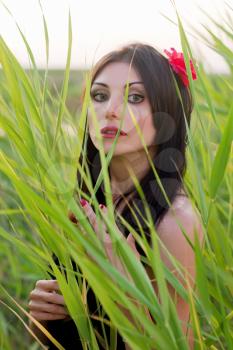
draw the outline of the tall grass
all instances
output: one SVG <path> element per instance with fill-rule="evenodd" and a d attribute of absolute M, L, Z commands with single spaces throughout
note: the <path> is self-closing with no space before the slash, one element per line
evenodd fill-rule
<path fill-rule="evenodd" d="M 198 208 L 202 218 L 206 244 L 202 248 L 197 238 L 193 247 L 196 260 L 196 288 L 186 290 L 161 262 L 158 247 L 158 238 L 147 210 L 153 242 L 152 247 L 132 229 L 136 239 L 145 251 L 158 283 L 162 302 L 158 301 L 148 277 L 141 263 L 136 260 L 128 246 L 121 240 L 111 224 L 113 217 L 111 196 L 108 197 L 109 218 L 102 218 L 95 196 L 91 198 L 97 217 L 104 220 L 132 279 L 132 283 L 123 277 L 106 259 L 102 247 L 88 221 L 83 217 L 81 208 L 73 196 L 74 190 L 79 191 L 76 185 L 76 170 L 81 152 L 87 108 L 90 101 L 88 88 L 81 111 L 71 114 L 66 105 L 69 89 L 70 64 L 72 41 L 72 25 L 69 17 L 67 62 L 61 92 L 52 94 L 48 84 L 49 70 L 42 77 L 38 72 L 36 61 L 24 35 L 20 32 L 33 66 L 29 75 L 22 67 L 3 39 L 0 37 L 0 63 L 2 67 L 0 86 L 0 115 L 1 141 L 0 161 L 1 181 L 0 238 L 1 276 L 0 299 L 0 348 L 5 350 L 20 349 L 37 349 L 41 347 L 30 335 L 26 326 L 28 318 L 28 296 L 38 278 L 49 278 L 48 265 L 55 275 L 70 313 L 83 340 L 83 347 L 87 349 L 98 349 L 95 332 L 92 326 L 91 318 L 85 307 L 86 281 L 90 285 L 110 318 L 114 333 L 117 329 L 133 349 L 188 349 L 187 341 L 183 336 L 174 303 L 170 298 L 165 281 L 169 281 L 183 298 L 190 303 L 191 315 L 190 326 L 194 330 L 196 349 L 233 349 L 233 317 L 232 304 L 233 280 L 232 276 L 233 268 L 232 205 L 233 201 L 232 166 L 233 107 L 231 98 L 233 89 L 232 50 L 211 31 L 206 28 L 211 37 L 209 43 L 224 59 L 230 68 L 230 74 L 225 76 L 207 75 L 200 62 L 198 70 L 198 80 L 194 83 L 190 79 L 191 89 L 195 99 L 195 108 L 189 133 L 188 156 L 188 168 L 185 177 L 185 183 L 190 199 Z M 181 21 L 177 13 L 178 28 L 186 63 L 192 53 Z M 223 33 L 232 42 L 231 8 L 223 25 L 213 20 L 217 30 Z M 88 234 L 84 236 L 67 218 L 68 209 L 74 212 Z M 102 148 L 101 157 L 103 168 L 102 176 L 109 194 L 111 194 L 106 162 Z M 129 322 L 115 301 L 131 311 L 136 324 Z M 65 267 L 68 279 L 52 260 L 53 252 Z M 46 44 L 47 61 L 49 57 L 49 38 L 45 19 L 43 16 Z M 91 193 L 95 194 L 101 177 L 94 188 L 87 173 L 87 180 Z M 81 268 L 82 276 L 72 270 L 71 259 Z M 146 317 L 145 305 L 156 321 L 156 325 Z M 85 77 L 88 87 L 91 83 L 87 73 Z M 132 303 L 132 298 L 139 302 L 140 307 Z M 95 261 L 89 258 L 87 253 L 94 257 Z M 114 349 L 114 341 L 109 348 Z M 139 192 L 141 186 L 136 182 Z M 73 135 L 66 131 L 73 130 Z"/>

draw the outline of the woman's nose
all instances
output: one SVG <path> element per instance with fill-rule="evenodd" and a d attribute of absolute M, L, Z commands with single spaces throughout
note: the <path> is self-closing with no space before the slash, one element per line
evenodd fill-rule
<path fill-rule="evenodd" d="M 110 99 L 108 106 L 107 105 L 106 116 L 108 118 L 121 118 L 123 114 L 124 108 L 124 104 L 121 100 L 121 102 L 117 101 L 111 101 Z"/>
<path fill-rule="evenodd" d="M 109 119 L 114 119 L 118 118 L 118 113 L 114 112 L 116 111 L 111 109 L 109 110 L 107 110 L 106 114 L 106 118 Z"/>

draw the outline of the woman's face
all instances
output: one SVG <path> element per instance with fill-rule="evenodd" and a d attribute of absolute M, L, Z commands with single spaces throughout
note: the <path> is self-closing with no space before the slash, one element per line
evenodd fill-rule
<path fill-rule="evenodd" d="M 153 124 L 151 107 L 141 78 L 137 71 L 127 63 L 123 62 L 115 62 L 107 65 L 96 77 L 92 84 L 91 91 L 91 98 L 99 124 L 100 130 L 104 127 L 109 126 L 113 126 L 120 128 L 121 119 L 123 119 L 121 128 L 127 135 L 120 135 L 115 148 L 114 155 L 124 155 L 133 152 L 143 150 L 142 142 L 134 124 L 131 114 L 133 114 L 136 120 L 138 126 L 141 130 L 146 146 L 150 149 L 154 148 L 154 143 L 156 131 Z M 96 148 L 100 149 L 96 132 L 94 126 L 94 121 L 89 107 L 88 110 L 88 126 L 91 139 Z M 115 138 L 107 138 L 102 135 L 105 154 L 109 151 Z M 127 103 L 123 113 L 124 105 L 124 98 L 127 82 L 129 83 L 129 87 Z"/>

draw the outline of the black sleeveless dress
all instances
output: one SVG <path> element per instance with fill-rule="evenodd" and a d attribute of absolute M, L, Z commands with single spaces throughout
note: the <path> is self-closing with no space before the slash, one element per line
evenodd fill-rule
<path fill-rule="evenodd" d="M 79 334 L 76 326 L 73 320 L 69 319 L 70 320 L 60 320 L 48 321 L 46 328 L 51 334 L 66 350 L 70 350 L 83 349 Z M 99 316 L 103 310 L 99 300 L 97 305 L 97 298 L 94 293 L 90 286 L 88 284 L 87 289 L 87 303 L 90 316 Z M 104 340 L 104 335 L 101 323 L 101 321 L 91 318 L 91 320 L 93 327 L 100 335 Z M 124 350 L 125 348 L 123 339 L 117 331 L 117 345 L 116 349 L 120 350 Z M 105 333 L 109 344 L 110 344 L 110 327 L 106 324 L 104 324 Z M 100 349 L 106 349 L 101 343 L 97 337 L 96 338 Z M 50 342 L 49 345 L 49 349 L 57 349 L 57 347 Z M 59 262 L 57 257 L 53 256 L 55 262 L 59 267 Z M 110 320 L 107 314 L 105 314 L 104 317 L 107 321 L 111 321 Z M 77 271 L 77 270 L 73 263 L 73 269 Z M 52 278 L 56 277 L 49 273 Z"/>
<path fill-rule="evenodd" d="M 83 349 L 78 331 L 73 320 L 65 320 L 67 321 L 62 320 L 48 321 L 47 329 L 62 346 L 67 350 L 81 350 Z M 94 293 L 90 286 L 87 293 L 87 302 L 90 315 L 94 315 L 98 316 L 100 313 L 96 299 L 97 298 Z M 102 338 L 104 338 L 101 322 L 92 318 L 92 322 L 94 329 L 98 331 Z M 117 350 L 125 350 L 125 343 L 123 339 L 117 331 Z M 136 241 L 136 247 L 141 256 L 141 261 L 144 266 L 146 265 L 146 257 L 144 252 L 141 248 Z M 108 340 L 108 344 L 110 344 L 110 328 L 108 325 L 104 324 L 106 335 Z M 101 350 L 105 350 L 98 338 L 97 337 L 97 342 Z M 48 349 L 53 350 L 57 349 L 51 342 Z M 53 256 L 54 260 L 59 267 L 59 262 L 57 257 Z M 105 314 L 104 318 L 109 321 L 109 317 Z M 99 301 L 99 306 L 102 312 L 103 310 Z M 77 272 L 76 267 L 73 263 L 73 267 Z M 156 324 L 156 322 L 151 315 L 152 319 Z M 126 236 L 127 236 L 126 232 L 122 231 Z M 50 274 L 52 278 L 56 277 Z M 149 234 L 147 239 L 150 240 Z M 142 226 L 143 224 L 142 220 L 141 222 Z M 156 221 L 156 225 L 159 223 Z"/>

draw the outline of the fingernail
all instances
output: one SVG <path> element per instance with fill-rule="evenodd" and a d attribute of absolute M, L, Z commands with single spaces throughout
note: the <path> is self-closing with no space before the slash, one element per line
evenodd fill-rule
<path fill-rule="evenodd" d="M 99 207 L 102 209 L 106 207 L 102 204 L 101 203 Z"/>
<path fill-rule="evenodd" d="M 76 225 L 78 222 L 75 216 L 72 212 L 69 212 L 68 216 L 71 222 L 75 223 Z"/>
<path fill-rule="evenodd" d="M 81 199 L 80 202 L 83 208 L 87 203 L 87 201 L 83 199 Z"/>

